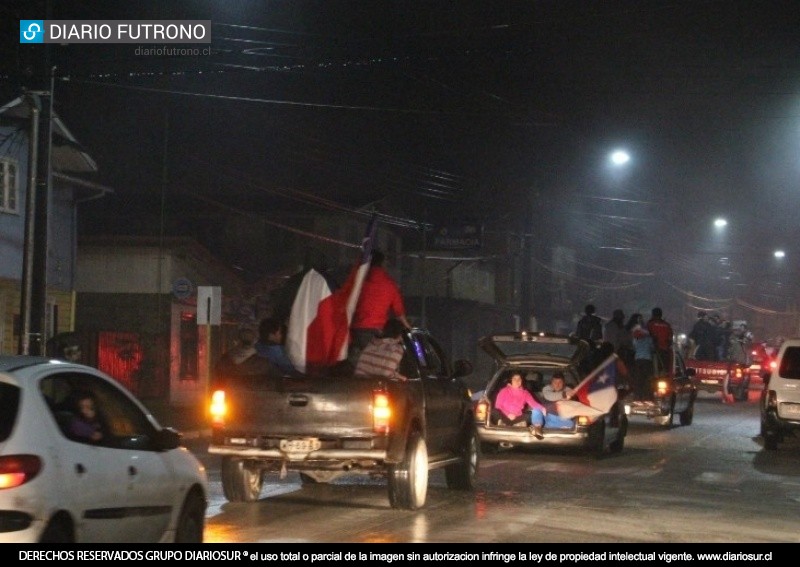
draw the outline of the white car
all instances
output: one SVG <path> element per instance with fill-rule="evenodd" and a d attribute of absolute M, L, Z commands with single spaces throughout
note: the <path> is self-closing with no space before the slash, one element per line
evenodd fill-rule
<path fill-rule="evenodd" d="M 180 444 L 180 434 L 172 429 L 161 427 L 146 408 L 111 377 L 91 367 L 44 358 L 25 356 L 0 356 L 0 542 L 27 543 L 134 543 L 157 542 L 199 543 L 203 541 L 208 489 L 206 469 L 191 452 Z M 96 439 L 76 436 L 76 399 L 88 396 L 95 401 L 98 419 Z"/>
<path fill-rule="evenodd" d="M 768 450 L 777 450 L 779 442 L 783 441 L 785 436 L 794 434 L 800 431 L 800 338 L 793 338 L 783 341 L 774 364 L 770 366 L 771 370 L 764 374 L 764 388 L 761 393 L 760 404 L 761 437 L 763 438 L 764 448 Z"/>

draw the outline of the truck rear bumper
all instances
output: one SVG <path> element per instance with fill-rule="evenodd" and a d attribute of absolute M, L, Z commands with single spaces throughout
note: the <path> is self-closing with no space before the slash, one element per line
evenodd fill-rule
<path fill-rule="evenodd" d="M 276 448 L 262 448 L 215 445 L 211 444 L 208 449 L 208 453 L 226 456 L 232 456 L 247 459 L 257 459 L 281 461 L 335 461 L 366 460 L 382 462 L 387 460 L 388 454 L 386 450 L 380 449 L 320 449 L 315 451 L 298 453 L 282 451 Z"/>
<path fill-rule="evenodd" d="M 544 435 L 542 439 L 536 438 L 527 427 L 493 426 L 487 426 L 479 423 L 476 427 L 480 442 L 496 444 L 507 443 L 515 445 L 560 446 L 566 446 L 581 447 L 585 445 L 588 435 L 588 429 L 558 429 L 550 428 L 544 429 Z"/>
<path fill-rule="evenodd" d="M 651 418 L 665 416 L 669 414 L 670 409 L 667 401 L 662 402 L 660 401 L 635 401 L 625 403 L 625 414 L 631 416 L 643 416 L 649 419 Z"/>

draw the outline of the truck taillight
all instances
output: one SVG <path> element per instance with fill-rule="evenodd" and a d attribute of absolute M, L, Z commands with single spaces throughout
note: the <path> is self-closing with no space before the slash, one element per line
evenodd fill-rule
<path fill-rule="evenodd" d="M 381 391 L 377 391 L 373 393 L 373 405 L 372 409 L 373 419 L 373 428 L 376 433 L 385 434 L 389 432 L 391 414 L 390 399 L 388 393 Z"/>
<path fill-rule="evenodd" d="M 737 367 L 735 370 L 735 375 L 737 379 L 738 379 L 742 378 L 743 374 L 743 371 L 741 367 Z"/>
<path fill-rule="evenodd" d="M 486 422 L 489 412 L 489 402 L 486 400 L 482 400 L 478 402 L 475 408 L 475 420 L 478 422 Z"/>
<path fill-rule="evenodd" d="M 769 366 L 770 370 L 775 370 L 777 367 L 777 362 L 776 360 L 772 360 L 769 362 Z"/>
<path fill-rule="evenodd" d="M 211 419 L 212 426 L 217 426 L 224 425 L 225 420 L 225 416 L 227 412 L 227 405 L 225 399 L 225 392 L 222 390 L 217 390 L 212 393 L 211 400 L 209 407 L 209 412 Z"/>
<path fill-rule="evenodd" d="M 656 395 L 662 396 L 668 393 L 670 388 L 670 383 L 666 380 L 658 380 L 656 383 Z"/>

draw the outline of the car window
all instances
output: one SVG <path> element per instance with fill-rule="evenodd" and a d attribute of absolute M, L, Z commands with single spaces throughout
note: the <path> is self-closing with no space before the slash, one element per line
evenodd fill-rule
<path fill-rule="evenodd" d="M 779 377 L 790 379 L 800 379 L 800 347 L 787 347 L 784 352 L 780 361 L 779 372 Z"/>
<path fill-rule="evenodd" d="M 571 359 L 582 357 L 585 353 L 586 343 L 564 336 L 554 336 L 543 334 L 524 334 L 515 333 L 511 334 L 502 334 L 485 337 L 483 341 L 490 342 L 505 359 L 521 356 L 547 355 Z"/>
<path fill-rule="evenodd" d="M 443 376 L 449 375 L 445 359 L 441 350 L 432 338 L 424 335 L 418 335 L 418 339 L 424 351 L 425 367 L 427 370 L 428 375 Z"/>
<path fill-rule="evenodd" d="M 146 416 L 118 387 L 94 375 L 77 372 L 65 372 L 50 376 L 42 380 L 40 387 L 43 394 L 48 399 L 48 404 L 58 425 L 64 435 L 77 442 L 94 444 L 114 448 L 153 450 L 153 442 L 156 431 Z M 88 393 L 94 398 L 102 439 L 94 441 L 86 438 L 77 437 L 70 431 L 70 423 L 76 416 L 76 398 L 84 393 Z"/>
<path fill-rule="evenodd" d="M 400 373 L 407 378 L 419 378 L 418 368 L 415 362 L 416 354 L 414 349 L 404 348 L 404 353 L 399 365 L 398 369 Z"/>
<path fill-rule="evenodd" d="M 10 435 L 18 413 L 20 398 L 20 389 L 12 384 L 0 383 L 0 442 L 5 441 Z"/>

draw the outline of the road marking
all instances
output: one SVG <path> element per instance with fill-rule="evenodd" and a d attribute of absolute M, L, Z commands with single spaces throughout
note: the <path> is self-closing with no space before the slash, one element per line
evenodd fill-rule
<path fill-rule="evenodd" d="M 713 484 L 718 485 L 723 484 L 732 486 L 740 484 L 742 481 L 742 475 L 731 473 L 709 472 L 705 472 L 695 477 L 696 481 L 708 484 Z"/>

